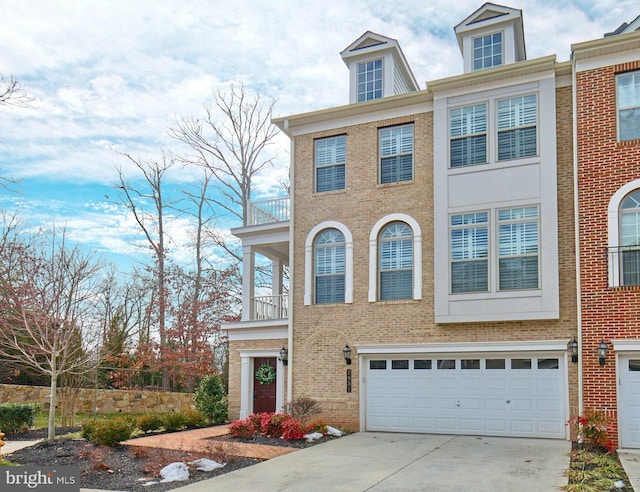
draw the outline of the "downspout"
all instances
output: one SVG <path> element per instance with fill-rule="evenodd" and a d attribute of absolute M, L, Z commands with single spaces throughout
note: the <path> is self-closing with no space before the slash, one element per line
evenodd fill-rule
<path fill-rule="evenodd" d="M 284 132 L 289 136 L 290 142 L 289 202 L 290 204 L 289 221 L 289 299 L 288 340 L 287 342 L 289 363 L 287 367 L 287 388 L 286 401 L 291 403 L 292 399 L 293 374 L 293 330 L 294 308 L 293 299 L 294 271 L 294 230 L 293 226 L 294 222 L 294 198 L 295 144 L 293 136 L 289 134 L 289 119 L 284 120 Z"/>
<path fill-rule="evenodd" d="M 571 57 L 572 67 L 573 130 L 573 161 L 574 183 L 574 205 L 576 268 L 577 321 L 578 360 L 577 364 L 578 376 L 578 414 L 583 414 L 583 389 L 582 324 L 581 291 L 580 235 L 579 204 L 578 156 L 577 107 L 577 86 L 576 63 L 575 55 L 572 51 Z"/>

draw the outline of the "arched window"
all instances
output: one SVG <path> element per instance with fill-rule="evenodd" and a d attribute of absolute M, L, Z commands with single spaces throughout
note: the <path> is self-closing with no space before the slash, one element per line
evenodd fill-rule
<path fill-rule="evenodd" d="M 640 285 L 640 190 L 636 190 L 625 197 L 621 204 L 619 213 L 620 225 L 619 260 L 621 270 L 620 275 L 621 285 Z"/>
<path fill-rule="evenodd" d="M 316 304 L 332 303 L 341 303 L 345 302 L 345 239 L 343 234 L 336 229 L 329 229 L 320 233 L 315 240 L 314 249 L 314 270 L 315 286 L 314 288 Z"/>
<path fill-rule="evenodd" d="M 413 232 L 410 226 L 402 222 L 392 222 L 382 229 L 379 238 L 379 300 L 408 299 L 413 299 Z"/>

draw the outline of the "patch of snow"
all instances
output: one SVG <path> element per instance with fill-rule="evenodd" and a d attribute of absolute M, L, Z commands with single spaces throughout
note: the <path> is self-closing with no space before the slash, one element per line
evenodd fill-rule
<path fill-rule="evenodd" d="M 188 468 L 186 464 L 181 462 L 175 462 L 171 463 L 160 470 L 160 474 L 162 478 L 161 483 L 165 483 L 177 481 L 183 481 L 188 480 L 190 475 Z"/>
<path fill-rule="evenodd" d="M 624 481 L 620 480 L 619 480 L 614 483 L 614 485 L 615 487 L 620 489 L 625 487 L 625 485 Z"/>
<path fill-rule="evenodd" d="M 226 466 L 226 463 L 220 463 L 206 458 L 202 458 L 188 463 L 191 465 L 196 465 L 196 469 L 200 471 L 208 472 Z"/>
<path fill-rule="evenodd" d="M 144 486 L 144 487 L 154 485 L 160 483 L 156 481 L 149 481 L 151 482 L 146 482 L 141 485 Z"/>
<path fill-rule="evenodd" d="M 328 435 L 340 437 L 344 435 L 343 434 L 340 430 L 330 426 L 326 426 Z"/>
<path fill-rule="evenodd" d="M 323 434 L 322 433 L 314 432 L 313 433 L 307 434 L 304 435 L 304 439 L 305 438 L 307 442 L 312 442 L 315 440 L 321 439 L 323 436 Z"/>

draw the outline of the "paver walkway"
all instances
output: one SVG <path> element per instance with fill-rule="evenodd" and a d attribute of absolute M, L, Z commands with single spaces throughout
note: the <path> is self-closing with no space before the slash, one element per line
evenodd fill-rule
<path fill-rule="evenodd" d="M 139 447 L 146 447 L 197 452 L 204 452 L 221 448 L 228 455 L 266 460 L 296 451 L 300 448 L 251 444 L 210 439 L 228 434 L 228 426 L 222 425 L 213 427 L 169 433 L 155 436 L 147 436 L 133 439 L 122 442 L 123 445 Z"/>

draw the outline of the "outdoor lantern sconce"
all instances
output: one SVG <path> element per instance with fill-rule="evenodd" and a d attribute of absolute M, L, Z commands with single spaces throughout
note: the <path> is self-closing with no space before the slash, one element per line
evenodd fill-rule
<path fill-rule="evenodd" d="M 575 337 L 569 342 L 569 350 L 571 355 L 571 359 L 572 363 L 577 363 L 578 359 L 578 343 Z"/>
<path fill-rule="evenodd" d="M 351 364 L 351 349 L 348 344 L 344 346 L 343 352 L 344 358 L 346 362 L 347 366 Z"/>
<path fill-rule="evenodd" d="M 605 343 L 603 339 L 599 344 L 597 348 L 598 355 L 599 359 L 599 363 L 600 367 L 605 365 L 606 356 L 608 349 L 608 347 L 606 343 Z"/>
<path fill-rule="evenodd" d="M 287 349 L 283 346 L 281 350 L 279 351 L 279 355 L 280 355 L 279 359 L 283 364 L 285 366 L 289 365 L 288 364 L 288 353 Z"/>

